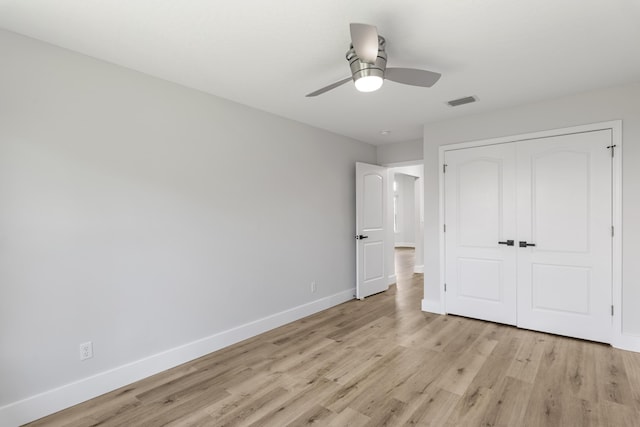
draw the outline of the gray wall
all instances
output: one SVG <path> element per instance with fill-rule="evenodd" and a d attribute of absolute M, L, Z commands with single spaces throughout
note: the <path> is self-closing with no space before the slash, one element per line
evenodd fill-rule
<path fill-rule="evenodd" d="M 0 345 L 0 406 L 323 297 L 352 289 L 355 285 L 354 200 L 355 161 L 376 163 L 374 147 L 0 30 Z M 96 357 L 80 363 L 77 344 L 92 339 Z M 310 281 L 318 282 L 318 292 L 311 295 Z"/>
<path fill-rule="evenodd" d="M 423 141 L 419 139 L 417 140 L 409 141 L 389 144 L 377 146 L 377 163 L 380 165 L 388 165 L 396 163 L 408 162 L 423 159 Z"/>
<path fill-rule="evenodd" d="M 640 83 L 570 96 L 544 102 L 516 107 L 505 110 L 436 123 L 425 124 L 424 131 L 425 188 L 425 302 L 430 303 L 440 302 L 439 285 L 439 262 L 438 178 L 441 167 L 438 163 L 438 147 L 447 144 L 493 138 L 619 119 L 623 119 L 623 213 L 623 308 L 623 333 L 640 336 L 640 310 L 636 309 L 640 297 L 640 263 L 636 261 L 640 250 L 640 172 L 640 160 Z"/>

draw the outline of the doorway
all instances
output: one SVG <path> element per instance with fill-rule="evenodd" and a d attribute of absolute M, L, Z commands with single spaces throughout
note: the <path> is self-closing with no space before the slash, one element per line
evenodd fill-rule
<path fill-rule="evenodd" d="M 396 254 L 396 247 L 402 247 L 411 248 L 413 255 L 413 268 L 412 273 L 424 273 L 424 267 L 424 185 L 424 164 L 420 161 L 407 163 L 388 165 L 389 183 L 387 200 L 388 218 L 388 235 L 387 251 L 389 255 L 385 260 L 388 273 L 388 284 L 397 283 L 397 273 L 395 264 Z"/>
<path fill-rule="evenodd" d="M 394 246 L 397 248 L 402 247 L 415 248 L 417 239 L 416 199 L 415 190 L 417 177 L 403 173 L 395 172 L 393 178 L 393 214 Z"/>

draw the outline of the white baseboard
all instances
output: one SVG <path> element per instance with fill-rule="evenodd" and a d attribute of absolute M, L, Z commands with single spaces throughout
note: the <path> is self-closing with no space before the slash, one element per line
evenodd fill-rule
<path fill-rule="evenodd" d="M 445 314 L 442 310 L 442 308 L 440 302 L 436 301 L 431 301 L 424 299 L 422 301 L 421 308 L 422 306 L 422 311 L 427 312 L 438 314 Z"/>
<path fill-rule="evenodd" d="M 298 306 L 183 345 L 80 380 L 0 407 L 0 427 L 13 427 L 27 423 L 93 398 L 142 379 L 218 350 L 238 342 L 342 303 L 354 299 L 355 289 L 351 289 Z"/>
<path fill-rule="evenodd" d="M 395 284 L 397 280 L 397 278 L 396 274 L 395 274 L 388 276 L 387 283 L 389 285 Z"/>
<path fill-rule="evenodd" d="M 613 336 L 611 343 L 612 346 L 619 349 L 636 352 L 640 352 L 640 336 L 631 334 L 626 334 L 618 333 Z"/>
<path fill-rule="evenodd" d="M 424 273 L 424 265 L 414 265 L 414 273 Z"/>

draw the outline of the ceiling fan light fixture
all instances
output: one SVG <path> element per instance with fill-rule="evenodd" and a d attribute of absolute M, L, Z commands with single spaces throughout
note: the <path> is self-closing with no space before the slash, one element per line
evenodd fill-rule
<path fill-rule="evenodd" d="M 372 92 L 380 89 L 383 83 L 383 78 L 378 76 L 372 75 L 363 76 L 355 80 L 355 86 L 358 91 L 363 92 Z"/>
<path fill-rule="evenodd" d="M 401 84 L 428 88 L 434 85 L 441 77 L 440 73 L 419 69 L 396 67 L 387 68 L 386 39 L 378 34 L 375 26 L 364 24 L 350 23 L 352 42 L 345 56 L 351 71 L 351 77 L 357 90 L 361 92 L 372 92 L 380 89 L 385 79 Z M 308 97 L 314 97 L 334 89 L 347 83 L 351 79 L 345 78 L 306 95 Z"/>

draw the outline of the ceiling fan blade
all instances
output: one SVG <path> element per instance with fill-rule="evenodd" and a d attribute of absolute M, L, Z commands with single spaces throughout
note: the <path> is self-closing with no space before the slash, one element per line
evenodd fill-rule
<path fill-rule="evenodd" d="M 374 64 L 376 61 L 378 53 L 378 35 L 376 27 L 368 24 L 351 23 L 350 28 L 352 43 L 356 53 L 360 60 L 367 63 Z"/>
<path fill-rule="evenodd" d="M 386 68 L 385 75 L 385 79 L 408 85 L 426 87 L 431 87 L 438 81 L 442 74 L 425 70 L 405 68 L 396 68 L 392 67 L 390 68 Z"/>
<path fill-rule="evenodd" d="M 352 80 L 352 79 L 353 78 L 349 77 L 344 79 L 327 86 L 313 92 L 306 95 L 306 97 L 314 97 L 318 95 L 322 94 L 342 85 Z"/>

